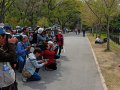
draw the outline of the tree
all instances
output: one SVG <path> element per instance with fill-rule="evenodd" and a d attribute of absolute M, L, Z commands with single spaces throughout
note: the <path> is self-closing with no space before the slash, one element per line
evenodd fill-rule
<path fill-rule="evenodd" d="M 0 23 L 3 23 L 5 19 L 5 15 L 8 10 L 14 2 L 14 0 L 0 0 L 0 8 L 1 6 L 0 11 Z"/>
<path fill-rule="evenodd" d="M 26 24 L 29 24 L 27 25 L 32 26 L 37 23 L 37 19 L 36 21 L 37 17 L 38 13 L 39 15 L 38 11 L 39 13 L 41 5 L 43 2 L 40 0 L 16 0 L 12 7 L 11 6 L 10 10 L 13 9 L 12 12 L 8 12 L 12 15 L 10 15 L 11 17 L 15 15 L 12 14 L 15 13 L 17 17 L 18 21 L 18 25 L 19 24 L 23 26 Z"/>
<path fill-rule="evenodd" d="M 39 25 L 41 27 L 48 27 L 49 26 L 48 21 L 48 19 L 44 17 L 43 17 L 39 19 L 37 23 L 37 25 Z"/>
<path fill-rule="evenodd" d="M 108 0 L 110 1 L 103 0 L 103 1 L 105 5 L 105 7 L 104 11 L 105 9 L 104 14 L 106 19 L 107 27 L 107 50 L 110 50 L 110 30 L 109 32 L 110 28 L 110 21 L 111 21 L 113 17 L 114 11 L 116 11 L 117 6 L 116 8 L 117 5 L 118 7 L 118 1 L 116 0 Z"/>
<path fill-rule="evenodd" d="M 117 8 L 119 3 L 117 2 L 120 0 L 90 0 L 92 1 L 88 0 L 83 0 L 87 5 L 88 7 L 91 11 L 96 17 L 98 20 L 99 24 L 104 24 L 105 23 L 107 27 L 106 29 L 107 33 L 107 50 L 110 50 L 110 42 L 109 44 L 110 36 L 109 29 L 110 21 L 112 20 L 113 16 L 115 16 L 117 13 L 118 8 L 117 10 Z"/>
<path fill-rule="evenodd" d="M 53 21 L 54 22 L 55 22 L 61 25 L 62 29 L 66 26 L 69 25 L 74 25 L 74 24 L 78 18 L 79 16 L 80 18 L 80 11 L 79 10 L 80 6 L 80 2 L 79 2 L 76 0 L 72 1 L 74 0 L 64 0 L 59 6 L 54 9 L 51 13 L 52 16 L 51 17 Z"/>

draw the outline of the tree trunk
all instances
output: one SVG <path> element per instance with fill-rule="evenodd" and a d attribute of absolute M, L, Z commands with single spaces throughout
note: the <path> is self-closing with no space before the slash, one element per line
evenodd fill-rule
<path fill-rule="evenodd" d="M 102 28 L 102 27 L 100 23 L 99 25 L 99 35 L 101 38 Z"/>
<path fill-rule="evenodd" d="M 30 23 L 33 28 L 34 21 L 33 12 L 30 17 L 31 18 Z"/>
<path fill-rule="evenodd" d="M 80 28 L 81 32 L 83 28 L 82 23 L 81 21 Z"/>
<path fill-rule="evenodd" d="M 92 36 L 94 36 L 94 27 L 92 27 Z"/>
<path fill-rule="evenodd" d="M 1 10 L 0 19 L 0 23 L 4 23 L 4 21 L 5 15 L 4 17 L 5 13 L 5 0 L 3 0 L 1 6 Z"/>
<path fill-rule="evenodd" d="M 98 35 L 98 29 L 96 24 L 95 28 L 96 34 L 96 39 Z"/>
<path fill-rule="evenodd" d="M 107 50 L 110 50 L 110 34 L 109 30 L 110 24 L 110 20 L 108 16 L 107 21 Z"/>

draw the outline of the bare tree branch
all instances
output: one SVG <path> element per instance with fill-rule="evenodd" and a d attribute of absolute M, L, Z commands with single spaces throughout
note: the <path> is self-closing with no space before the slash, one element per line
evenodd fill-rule
<path fill-rule="evenodd" d="M 112 8 L 116 0 L 112 0 L 114 1 L 111 3 L 110 10 Z"/>
<path fill-rule="evenodd" d="M 97 17 L 100 22 L 101 22 L 101 19 L 99 17 L 90 6 L 88 2 L 85 0 L 84 0 L 87 5 L 94 15 Z"/>
<path fill-rule="evenodd" d="M 104 1 L 107 8 L 109 8 L 109 7 L 106 0 L 102 0 Z"/>
<path fill-rule="evenodd" d="M 15 1 L 16 0 L 12 0 L 12 1 L 8 7 L 6 8 L 5 9 L 5 10 L 4 15 L 6 11 L 12 6 Z M 9 1 L 10 1 L 11 0 L 9 0 Z"/>
<path fill-rule="evenodd" d="M 54 7 L 51 8 L 52 10 L 61 5 L 63 1 L 64 0 L 61 0 L 61 1 L 57 3 Z"/>

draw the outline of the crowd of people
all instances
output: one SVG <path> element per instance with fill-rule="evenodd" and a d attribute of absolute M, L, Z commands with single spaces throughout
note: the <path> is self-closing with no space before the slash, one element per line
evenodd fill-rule
<path fill-rule="evenodd" d="M 0 57 L 1 55 L 0 62 L 0 90 L 17 90 L 17 83 L 15 77 L 16 77 L 15 74 L 14 70 L 17 70 L 22 76 L 22 80 L 25 82 L 33 81 L 37 81 L 41 80 L 41 76 L 39 74 L 39 70 L 41 67 L 45 69 L 43 70 L 48 70 L 50 71 L 57 70 L 57 62 L 56 60 L 60 58 L 61 52 L 61 51 L 63 48 L 64 42 L 64 38 L 62 32 L 62 30 L 57 30 L 57 32 L 56 34 L 53 30 L 49 30 L 39 27 L 38 27 L 34 30 L 29 30 L 29 28 L 27 27 L 25 27 L 21 30 L 17 31 L 13 31 L 11 27 L 9 26 L 2 26 L 4 27 L 0 27 Z"/>
<path fill-rule="evenodd" d="M 83 29 L 81 30 L 79 28 L 75 28 L 74 31 L 76 35 L 80 35 L 81 31 L 82 31 L 83 37 L 87 36 L 86 35 L 86 31 L 85 28 L 81 28 Z"/>

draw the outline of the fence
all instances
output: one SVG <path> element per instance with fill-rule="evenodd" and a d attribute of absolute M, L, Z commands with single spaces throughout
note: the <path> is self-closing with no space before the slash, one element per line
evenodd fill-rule
<path fill-rule="evenodd" d="M 120 46 L 120 34 L 110 34 L 110 39 L 117 44 L 119 44 Z"/>

